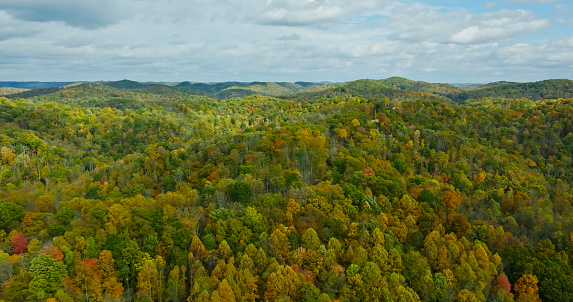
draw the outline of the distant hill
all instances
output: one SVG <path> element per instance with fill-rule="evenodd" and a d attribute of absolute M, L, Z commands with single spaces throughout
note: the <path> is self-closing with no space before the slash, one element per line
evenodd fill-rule
<path fill-rule="evenodd" d="M 67 88 L 76 86 L 81 85 L 86 82 L 76 82 L 0 82 L 0 87 L 5 87 L 16 88 L 20 91 L 14 89 L 15 93 L 5 94 L 7 98 L 29 98 L 53 93 L 58 91 L 63 88 Z"/>
<path fill-rule="evenodd" d="M 22 88 L 4 87 L 0 87 L 0 96 L 2 96 L 14 94 L 23 92 L 28 90 L 29 89 Z"/>
<path fill-rule="evenodd" d="M 183 82 L 175 86 L 178 87 L 188 89 L 192 89 L 208 93 L 217 98 L 222 99 L 241 97 L 257 94 L 267 96 L 274 96 L 276 97 L 295 93 L 316 87 L 322 86 L 322 84 L 307 82 L 297 82 L 293 83 L 287 82 L 252 82 L 248 83 L 244 82 L 233 82 L 211 83 L 199 83 Z"/>
<path fill-rule="evenodd" d="M 210 83 L 199 83 L 185 82 L 175 85 L 175 87 L 190 89 L 201 91 L 214 95 L 219 92 L 227 88 L 235 86 L 241 86 L 248 85 L 248 83 L 236 82 L 232 82 Z"/>
<path fill-rule="evenodd" d="M 489 88 L 502 85 L 515 84 L 519 84 L 521 83 L 517 82 L 499 81 L 495 82 L 493 82 L 485 84 L 482 84 L 475 87 L 476 89 L 483 88 Z"/>
<path fill-rule="evenodd" d="M 119 89 L 126 89 L 130 90 L 137 89 L 141 89 L 152 86 L 156 86 L 159 84 L 144 84 L 134 81 L 124 79 L 124 80 L 117 81 L 103 82 L 102 83 L 107 86 Z"/>
<path fill-rule="evenodd" d="M 222 99 L 237 97 L 242 97 L 257 94 L 267 96 L 272 96 L 277 97 L 291 94 L 296 93 L 303 90 L 307 87 L 312 87 L 313 85 L 302 86 L 294 83 L 282 82 L 254 82 L 249 84 L 240 86 L 233 86 L 225 89 L 215 94 L 216 97 Z"/>
<path fill-rule="evenodd" d="M 395 88 L 404 90 L 408 90 L 428 92 L 441 95 L 446 95 L 460 93 L 465 90 L 461 88 L 450 84 L 435 83 L 431 83 L 422 81 L 415 81 L 400 77 L 391 77 L 386 79 L 380 80 L 380 83 L 386 86 L 391 88 Z"/>
<path fill-rule="evenodd" d="M 481 87 L 484 84 L 476 83 L 453 83 L 451 84 L 457 87 L 461 88 L 465 90 L 469 90 Z"/>
<path fill-rule="evenodd" d="M 39 101 L 52 101 L 73 106 L 127 109 L 136 109 L 153 106 L 169 107 L 171 108 L 182 99 L 205 98 L 205 96 L 192 94 L 192 90 L 188 90 L 176 88 L 164 85 L 153 85 L 145 84 L 139 85 L 135 82 L 119 81 L 121 82 L 99 82 L 87 83 L 59 88 L 56 87 L 36 89 L 12 95 L 8 95 L 7 98 L 32 98 Z M 114 87 L 124 87 L 124 89 L 116 88 Z M 196 92 L 199 94 L 205 94 L 202 92 Z"/>
<path fill-rule="evenodd" d="M 484 85 L 479 88 L 464 91 L 460 93 L 454 93 L 447 95 L 450 98 L 455 101 L 462 101 L 470 99 L 475 99 L 493 97 L 499 97 L 513 99 L 523 98 L 535 101 L 543 99 L 565 98 L 569 98 L 573 97 L 573 81 L 566 79 L 554 79 L 542 81 L 525 83 L 501 82 L 497 82 Z"/>
<path fill-rule="evenodd" d="M 304 87 L 307 87 L 321 85 L 329 84 L 330 83 L 324 82 L 319 83 L 311 82 L 298 81 L 298 82 L 293 83 Z"/>
<path fill-rule="evenodd" d="M 186 94 L 202 96 L 209 96 L 209 94 L 195 89 L 189 88 L 183 88 L 165 84 L 151 82 L 147 83 L 140 83 L 135 81 L 127 80 L 120 80 L 122 81 L 102 82 L 102 84 L 107 86 L 122 90 L 129 90 L 152 94 L 171 95 Z"/>
<path fill-rule="evenodd" d="M 22 93 L 6 96 L 9 98 L 33 98 L 45 101 L 56 101 L 60 103 L 71 105 L 84 106 L 104 107 L 110 105 L 106 107 L 119 107 L 112 104 L 108 104 L 110 101 L 115 103 L 120 98 L 124 98 L 127 94 L 115 88 L 105 85 L 100 82 L 96 82 L 94 83 L 87 83 L 79 85 L 59 88 L 57 87 L 34 89 Z M 118 106 L 122 108 L 124 106 Z"/>
<path fill-rule="evenodd" d="M 414 100 L 418 99 L 423 100 L 430 100 L 449 101 L 446 97 L 424 91 L 415 91 L 389 87 L 378 80 L 364 79 L 345 83 L 324 85 L 322 90 L 295 94 L 285 97 L 288 99 L 302 100 L 326 98 L 356 97 L 371 98 L 386 98 L 402 100 Z"/>
<path fill-rule="evenodd" d="M 38 96 L 40 96 L 57 92 L 61 90 L 63 88 L 57 87 L 49 87 L 47 88 L 40 88 L 28 90 L 21 92 L 13 94 L 8 95 L 5 97 L 10 98 L 30 98 Z"/>
<path fill-rule="evenodd" d="M 33 89 L 44 88 L 57 87 L 61 87 L 76 83 L 79 83 L 77 82 L 18 82 L 0 81 L 0 87 L 9 87 L 16 88 Z"/>
<path fill-rule="evenodd" d="M 325 98 L 335 98 L 359 96 L 365 98 L 386 98 L 401 100 L 414 100 L 463 101 L 470 99 L 499 98 L 506 99 L 526 99 L 534 101 L 543 99 L 566 98 L 573 98 L 573 81 L 566 79 L 557 79 L 526 83 L 521 83 L 501 81 L 485 84 L 473 84 L 462 87 L 450 84 L 415 81 L 400 77 L 392 77 L 380 80 L 364 79 L 344 83 L 284 82 L 237 82 L 203 83 L 183 82 L 175 85 L 171 83 L 148 82 L 144 83 L 128 80 L 86 83 L 78 82 L 0 82 L 0 83 L 30 87 L 46 85 L 54 86 L 33 89 L 12 87 L 8 88 L 0 88 L 0 95 L 4 95 L 9 98 L 29 98 L 40 97 L 57 93 L 63 93 L 64 99 L 73 94 L 88 95 L 92 92 L 99 93 L 102 89 L 113 95 L 120 95 L 123 100 L 135 98 L 157 102 L 161 99 L 180 99 L 184 97 L 193 97 L 220 99 L 239 98 L 255 94 L 265 96 L 279 97 L 283 99 L 302 100 Z M 109 104 L 111 106 L 130 107 L 141 105 L 137 102 L 133 103 L 120 102 L 116 99 Z M 100 101 L 93 101 L 100 106 L 105 105 Z"/>

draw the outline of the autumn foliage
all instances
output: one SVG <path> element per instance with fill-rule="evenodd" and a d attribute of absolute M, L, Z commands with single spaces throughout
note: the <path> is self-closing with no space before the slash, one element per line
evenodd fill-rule
<path fill-rule="evenodd" d="M 12 252 L 15 254 L 21 254 L 26 252 L 27 251 L 28 241 L 24 235 L 23 233 L 18 233 L 12 238 L 11 242 Z"/>
<path fill-rule="evenodd" d="M 499 301 L 573 301 L 573 225 L 573 159 L 573 99 L 538 100 L 491 98 L 453 103 L 443 94 L 391 88 L 372 80 L 365 80 L 283 98 L 254 95 L 230 99 L 214 99 L 188 90 L 158 85 L 139 89 L 118 89 L 104 83 L 83 84 L 27 99 L 0 99 L 0 299 L 4 301 Z"/>

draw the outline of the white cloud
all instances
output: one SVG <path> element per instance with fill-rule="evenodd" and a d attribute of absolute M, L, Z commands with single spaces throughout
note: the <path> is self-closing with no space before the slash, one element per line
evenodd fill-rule
<path fill-rule="evenodd" d="M 96 1 L 86 0 L 0 0 L 0 9 L 21 20 L 38 22 L 59 21 L 71 26 L 86 29 L 96 29 L 116 24 L 128 20 L 143 16 L 150 22 L 159 22 L 176 23 L 182 20 L 193 21 L 202 20 L 214 16 L 218 11 L 237 12 L 234 5 L 225 0 L 100 0 Z"/>
<path fill-rule="evenodd" d="M 301 39 L 300 35 L 299 35 L 295 33 L 288 35 L 284 35 L 280 37 L 279 36 L 279 40 L 284 41 L 290 41 L 297 40 L 301 40 Z"/>
<path fill-rule="evenodd" d="M 469 23 L 473 23 L 475 25 L 470 25 L 457 32 L 450 35 L 449 41 L 453 43 L 467 44 L 484 43 L 495 41 L 501 41 L 506 39 L 517 38 L 532 34 L 539 30 L 550 26 L 550 22 L 542 19 L 537 19 L 529 13 L 523 10 L 513 11 L 504 10 L 499 12 L 483 14 L 477 17 L 473 17 Z"/>
<path fill-rule="evenodd" d="M 458 10 L 446 12 L 441 12 L 437 8 L 423 5 L 404 7 L 397 7 L 391 16 L 391 25 L 397 29 L 390 37 L 396 39 L 411 42 L 424 41 L 428 39 L 445 43 L 467 44 L 486 43 L 494 41 L 498 42 L 510 39 L 514 39 L 533 34 L 542 29 L 550 26 L 550 21 L 539 19 L 533 14 L 524 10 L 503 10 L 491 13 L 472 14 L 465 10 Z M 407 18 L 410 22 L 404 22 Z"/>
<path fill-rule="evenodd" d="M 436 40 L 442 37 L 446 34 L 452 31 L 456 24 L 464 21 L 469 16 L 463 11 L 456 11 L 443 13 L 439 12 L 437 8 L 421 4 L 409 5 L 404 4 L 394 7 L 389 16 L 389 20 L 384 22 L 383 26 L 391 26 L 394 30 L 389 38 L 410 42 L 418 42 L 430 39 Z"/>
<path fill-rule="evenodd" d="M 263 13 L 261 17 L 262 23 L 276 25 L 290 25 L 292 26 L 307 25 L 315 23 L 320 23 L 324 22 L 329 23 L 340 20 L 344 11 L 337 7 L 330 7 L 320 6 L 309 10 L 295 11 L 295 12 L 282 8 L 274 8 Z"/>
<path fill-rule="evenodd" d="M 537 68 L 549 66 L 556 67 L 564 67 L 569 68 L 573 67 L 573 53 L 567 50 L 573 49 L 573 38 L 553 41 L 543 41 L 533 44 L 520 43 L 501 48 L 498 52 L 499 57 L 503 62 L 505 64 L 512 66 L 523 66 L 528 65 L 531 67 L 537 67 Z"/>
<path fill-rule="evenodd" d="M 558 23 L 556 19 L 542 19 L 533 12 L 524 10 L 497 10 L 479 13 L 459 8 L 436 7 L 418 3 L 400 3 L 394 0 L 359 0 L 350 2 L 338 0 L 102 0 L 96 3 L 108 9 L 96 8 L 85 0 L 0 0 L 0 80 L 112 80 L 117 79 L 183 81 L 269 80 L 274 81 L 343 81 L 361 78 L 380 78 L 398 75 L 430 81 L 445 81 L 484 82 L 490 80 L 537 80 L 541 77 L 573 77 L 572 56 L 573 43 L 570 32 L 557 37 L 544 35 Z M 41 15 L 40 10 L 49 6 L 46 15 Z M 570 25 L 562 23 L 560 29 L 567 29 Z M 34 10 L 26 11 L 26 6 L 34 6 Z M 88 12 L 94 15 L 82 20 Z"/>
<path fill-rule="evenodd" d="M 23 22 L 14 18 L 6 12 L 0 11 L 0 41 L 3 40 L 20 37 L 20 38 L 32 36 L 42 31 L 42 26 L 38 23 Z"/>
<path fill-rule="evenodd" d="M 349 17 L 359 13 L 369 15 L 368 11 L 374 9 L 380 10 L 390 1 L 378 0 L 355 0 L 350 2 L 339 0 L 269 0 L 266 4 L 260 15 L 259 20 L 262 24 L 271 25 L 294 26 L 302 26 L 319 24 L 321 26 L 328 26 L 346 21 Z"/>
<path fill-rule="evenodd" d="M 126 11 L 124 6 L 124 2 L 112 0 L 86 1 L 87 0 L 60 0 L 56 1 L 44 0 L 0 0 L 0 9 L 5 11 L 17 18 L 28 21 L 44 22 L 49 21 L 61 21 L 70 25 L 85 28 L 95 28 L 105 26 L 119 22 L 126 16 Z"/>
<path fill-rule="evenodd" d="M 573 23 L 573 7 L 569 4 L 556 4 L 553 9 L 555 13 L 555 21 L 560 24 L 563 25 L 572 25 Z"/>

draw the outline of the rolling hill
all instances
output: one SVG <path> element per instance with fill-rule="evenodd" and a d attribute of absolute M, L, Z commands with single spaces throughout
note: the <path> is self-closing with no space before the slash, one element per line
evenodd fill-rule
<path fill-rule="evenodd" d="M 552 79 L 543 81 L 523 83 L 498 82 L 487 84 L 475 89 L 463 91 L 460 93 L 453 93 L 446 95 L 454 101 L 462 101 L 470 99 L 475 99 L 497 97 L 510 99 L 525 98 L 535 101 L 543 99 L 564 98 L 568 98 L 573 97 L 573 81 L 566 79 Z"/>
<path fill-rule="evenodd" d="M 24 88 L 5 87 L 0 87 L 0 96 L 2 96 L 19 93 L 24 92 L 29 90 Z"/>
<path fill-rule="evenodd" d="M 424 91 L 407 90 L 389 87 L 376 80 L 365 79 L 339 84 L 331 84 L 323 86 L 322 90 L 292 94 L 283 98 L 301 101 L 307 99 L 318 99 L 323 98 L 330 99 L 334 98 L 351 97 L 357 96 L 358 97 L 379 99 L 386 98 L 400 100 L 413 100 L 417 99 L 426 100 L 448 101 L 449 99 L 439 95 Z"/>
<path fill-rule="evenodd" d="M 28 87 L 39 86 L 51 86 L 28 90 L 13 87 L 9 89 L 4 88 L 0 93 L 9 98 L 33 98 L 58 93 L 70 94 L 81 89 L 81 94 L 89 94 L 86 90 L 105 87 L 116 90 L 120 95 L 128 95 L 127 91 L 137 94 L 147 95 L 138 98 L 151 99 L 167 95 L 173 99 L 192 96 L 219 99 L 239 98 L 252 95 L 279 97 L 283 99 L 299 100 L 326 98 L 326 99 L 357 96 L 376 99 L 385 98 L 400 100 L 423 100 L 452 101 L 459 102 L 472 99 L 496 98 L 505 99 L 518 99 L 523 98 L 535 101 L 543 99 L 568 98 L 573 97 L 573 81 L 566 79 L 556 79 L 525 83 L 520 83 L 500 81 L 481 85 L 469 85 L 464 88 L 449 84 L 415 81 L 399 77 L 391 77 L 386 79 L 377 80 L 365 79 L 343 83 L 281 82 L 238 82 L 200 83 L 184 82 L 174 85 L 169 85 L 161 83 L 143 83 L 127 80 L 105 82 L 83 83 L 58 82 L 53 84 L 30 82 L 26 82 Z M 4 83 L 17 83 L 15 82 L 0 82 Z"/>

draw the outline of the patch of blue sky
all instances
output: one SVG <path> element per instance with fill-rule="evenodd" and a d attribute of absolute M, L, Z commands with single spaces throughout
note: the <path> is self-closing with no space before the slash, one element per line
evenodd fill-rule
<path fill-rule="evenodd" d="M 500 9 L 517 10 L 523 10 L 531 12 L 540 17 L 544 18 L 551 19 L 555 17 L 554 4 L 542 4 L 520 3 L 514 3 L 508 2 L 496 6 Z"/>
<path fill-rule="evenodd" d="M 573 6 L 567 3 L 561 3 L 562 1 L 556 3 L 540 4 L 534 5 L 529 3 L 527 10 L 534 12 L 538 16 L 550 21 L 550 27 L 542 29 L 540 34 L 534 36 L 528 37 L 527 42 L 534 42 L 545 39 L 561 39 L 570 37 L 573 30 Z"/>
<path fill-rule="evenodd" d="M 553 37 L 553 35 L 549 33 L 545 33 L 537 35 L 532 35 L 525 37 L 522 38 L 518 40 L 519 42 L 529 44 L 534 44 L 541 41 L 546 40 Z"/>
<path fill-rule="evenodd" d="M 529 35 L 518 40 L 523 43 L 532 44 L 543 40 L 554 39 L 561 37 L 569 36 L 572 29 L 569 27 L 568 31 L 560 28 L 560 26 L 552 26 L 547 28 L 541 29 L 538 32 L 529 34 Z"/>
<path fill-rule="evenodd" d="M 565 39 L 571 37 L 571 33 L 573 32 L 573 24 L 565 25 L 554 24 L 552 27 L 542 30 L 543 34 L 530 38 L 538 38 L 536 41 L 547 39 Z"/>
<path fill-rule="evenodd" d="M 514 10 L 523 9 L 535 13 L 544 18 L 551 18 L 555 16 L 555 6 L 569 2 L 564 0 L 547 3 L 531 3 L 505 0 L 503 1 L 469 1 L 447 0 L 433 0 L 431 1 L 419 1 L 431 6 L 438 7 L 443 11 L 450 11 L 462 9 L 466 10 L 472 13 L 476 13 L 496 11 L 503 10 L 503 9 Z"/>

